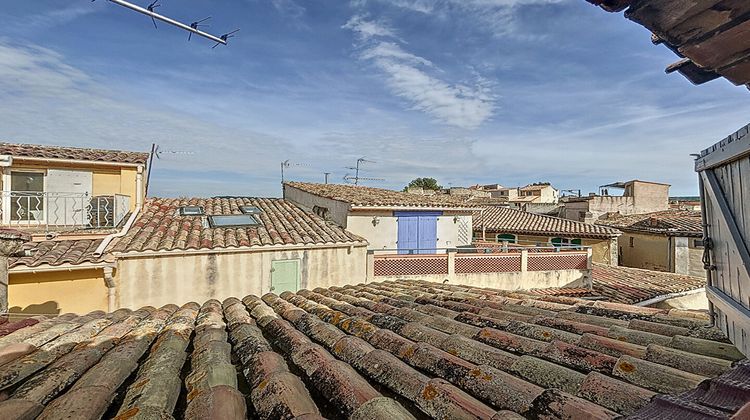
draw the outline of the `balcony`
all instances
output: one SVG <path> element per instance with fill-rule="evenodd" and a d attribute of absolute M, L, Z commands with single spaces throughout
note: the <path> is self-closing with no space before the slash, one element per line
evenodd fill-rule
<path fill-rule="evenodd" d="M 376 281 L 406 279 L 415 279 L 501 289 L 530 289 L 556 287 L 591 287 L 591 248 L 583 246 L 567 247 L 513 247 L 508 245 L 495 248 L 480 246 L 468 248 L 436 250 L 429 254 L 416 254 L 408 255 L 398 254 L 392 250 L 371 250 L 368 254 L 368 281 Z"/>
<path fill-rule="evenodd" d="M 130 197 L 122 194 L 94 196 L 87 194 L 75 193 L 3 191 L 0 209 L 0 218 L 2 225 L 20 229 L 37 230 L 47 232 L 65 230 L 108 229 L 118 227 L 130 210 Z"/>

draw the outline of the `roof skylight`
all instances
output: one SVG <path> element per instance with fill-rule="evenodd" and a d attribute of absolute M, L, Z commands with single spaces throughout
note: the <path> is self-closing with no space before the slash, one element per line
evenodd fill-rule
<path fill-rule="evenodd" d="M 240 206 L 240 211 L 245 214 L 258 214 L 263 213 L 261 209 L 255 206 L 243 205 L 244 206 Z"/>
<path fill-rule="evenodd" d="M 238 215 L 217 215 L 209 216 L 208 220 L 210 227 L 214 228 L 225 227 L 251 227 L 260 225 L 260 222 L 253 215 L 247 214 L 242 214 Z"/>
<path fill-rule="evenodd" d="M 182 216 L 201 216 L 205 214 L 204 210 L 202 206 L 183 206 L 179 208 L 179 214 Z"/>

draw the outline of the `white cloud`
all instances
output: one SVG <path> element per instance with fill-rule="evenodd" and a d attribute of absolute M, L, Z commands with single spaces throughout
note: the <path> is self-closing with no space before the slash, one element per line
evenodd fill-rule
<path fill-rule="evenodd" d="M 296 19 L 302 17 L 306 11 L 305 7 L 301 6 L 293 0 L 272 0 L 273 6 L 281 13 L 289 16 Z"/>
<path fill-rule="evenodd" d="M 371 63 L 386 76 L 386 83 L 393 93 L 411 103 L 413 109 L 424 112 L 444 123 L 466 129 L 473 129 L 478 127 L 492 116 L 494 108 L 494 99 L 488 82 L 480 78 L 471 86 L 464 84 L 447 82 L 433 75 L 438 71 L 431 61 L 406 51 L 394 41 L 382 38 L 396 38 L 396 34 L 386 25 L 381 22 L 369 20 L 361 16 L 355 16 L 342 27 L 356 33 L 360 41 L 358 45 L 361 49 L 360 59 Z"/>
<path fill-rule="evenodd" d="M 496 37 L 502 37 L 539 38 L 539 35 L 528 34 L 518 26 L 516 16 L 519 9 L 525 6 L 557 4 L 567 2 L 572 0 L 370 0 L 398 8 L 427 15 L 433 15 L 445 20 L 467 19 L 473 22 L 476 29 L 487 32 Z M 352 4 L 356 7 L 363 7 L 367 1 Z"/>
<path fill-rule="evenodd" d="M 188 171 L 190 177 L 203 178 L 201 173 L 222 172 L 226 178 L 251 174 L 277 174 L 278 162 L 288 158 L 299 158 L 301 153 L 286 139 L 249 129 L 223 126 L 201 116 L 169 110 L 158 104 L 138 102 L 123 98 L 131 96 L 111 89 L 108 81 L 101 81 L 68 64 L 63 56 L 53 51 L 35 46 L 17 46 L 0 39 L 0 90 L 2 97 L 0 104 L 0 141 L 137 150 L 149 150 L 151 142 L 158 142 L 164 149 L 187 151 L 192 154 L 167 155 L 155 165 L 154 187 L 151 191 L 157 194 L 179 190 L 184 193 L 199 194 L 237 193 L 236 184 L 229 183 L 203 191 L 192 187 L 192 181 L 186 178 L 169 189 L 161 190 L 162 180 L 158 174 L 162 171 Z M 242 192 L 258 194 L 278 194 L 277 183 L 269 182 L 260 185 L 250 185 Z"/>

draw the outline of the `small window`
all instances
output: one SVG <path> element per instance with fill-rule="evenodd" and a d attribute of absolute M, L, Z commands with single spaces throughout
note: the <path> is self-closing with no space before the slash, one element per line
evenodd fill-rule
<path fill-rule="evenodd" d="M 240 206 L 240 211 L 244 214 L 258 214 L 263 213 L 261 209 L 255 206 Z"/>
<path fill-rule="evenodd" d="M 582 240 L 577 238 L 578 239 L 562 238 L 552 238 L 550 242 L 555 247 L 567 247 L 578 246 L 582 245 Z"/>
<path fill-rule="evenodd" d="M 203 207 L 199 206 L 183 206 L 179 208 L 179 214 L 182 216 L 201 216 L 205 214 L 204 211 Z"/>
<path fill-rule="evenodd" d="M 629 240 L 629 247 L 634 247 L 634 237 L 630 237 Z"/>
<path fill-rule="evenodd" d="M 704 241 L 700 239 L 695 239 L 693 242 L 693 247 L 696 248 L 704 248 Z"/>
<path fill-rule="evenodd" d="M 497 235 L 496 236 L 496 241 L 499 242 L 506 242 L 515 244 L 516 242 L 516 235 L 510 234 L 499 234 Z"/>
<path fill-rule="evenodd" d="M 214 228 L 227 227 L 231 227 L 256 226 L 260 224 L 258 220 L 253 215 L 245 214 L 239 215 L 219 215 L 209 216 L 208 219 L 210 227 Z"/>

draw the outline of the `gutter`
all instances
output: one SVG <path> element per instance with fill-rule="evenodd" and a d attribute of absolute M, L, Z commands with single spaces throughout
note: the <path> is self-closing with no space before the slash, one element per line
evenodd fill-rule
<path fill-rule="evenodd" d="M 32 267 L 21 265 L 16 266 L 9 269 L 9 274 L 25 274 L 23 273 L 33 274 L 46 272 L 65 271 L 69 272 L 74 271 L 96 269 L 103 269 L 109 267 L 113 267 L 113 263 L 82 263 L 74 265 L 68 264 L 55 266 L 47 264 L 42 264 L 38 266 Z"/>
<path fill-rule="evenodd" d="M 653 304 L 659 303 L 669 299 L 674 298 L 686 296 L 693 294 L 701 293 L 701 292 L 705 293 L 705 287 L 700 288 L 691 290 L 683 292 L 677 292 L 659 296 L 640 302 L 633 304 L 634 306 L 643 307 L 649 306 Z"/>
<path fill-rule="evenodd" d="M 29 161 L 36 162 L 55 163 L 78 164 L 82 165 L 105 166 L 128 167 L 136 167 L 143 166 L 143 163 L 130 163 L 122 162 L 100 161 L 73 159 L 47 158 L 42 158 L 22 156 L 13 156 L 14 161 Z"/>
<path fill-rule="evenodd" d="M 369 245 L 368 241 L 361 241 L 357 242 L 346 242 L 316 245 L 277 245 L 246 247 L 224 248 L 213 249 L 209 248 L 199 249 L 177 250 L 162 250 L 126 252 L 120 252 L 113 254 L 119 259 L 146 257 L 162 257 L 196 255 L 215 254 L 245 253 L 275 251 L 304 250 L 347 248 L 360 247 Z"/>
<path fill-rule="evenodd" d="M 136 190 L 137 194 L 136 199 L 136 206 L 122 230 L 120 232 L 106 236 L 94 252 L 94 256 L 98 257 L 102 255 L 107 247 L 115 238 L 119 238 L 125 236 L 137 218 L 143 206 L 142 200 L 143 182 L 143 165 L 139 165 L 138 168 L 136 180 Z"/>

